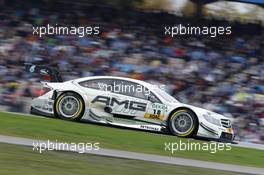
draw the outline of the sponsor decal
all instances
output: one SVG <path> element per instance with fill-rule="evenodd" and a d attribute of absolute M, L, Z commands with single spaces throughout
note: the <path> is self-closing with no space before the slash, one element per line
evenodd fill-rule
<path fill-rule="evenodd" d="M 33 72 L 34 74 L 36 66 L 34 65 L 32 65 L 29 70 L 32 74 Z"/>
<path fill-rule="evenodd" d="M 111 106 L 112 107 L 117 105 L 119 106 L 123 106 L 125 109 L 129 109 L 139 111 L 145 112 L 146 110 L 147 104 L 145 103 L 135 101 L 125 100 L 119 100 L 113 97 L 101 96 L 99 95 L 94 98 L 91 103 L 97 103 L 95 102 L 103 103 L 107 106 Z"/>
<path fill-rule="evenodd" d="M 159 128 L 154 127 L 146 125 L 140 125 L 140 128 L 148 130 L 159 131 Z"/>
<path fill-rule="evenodd" d="M 233 129 L 231 128 L 227 128 L 227 133 L 233 134 Z"/>
<path fill-rule="evenodd" d="M 161 115 L 165 113 L 163 112 L 168 110 L 168 107 L 165 105 L 157 103 L 153 103 L 151 106 L 152 110 L 153 108 L 153 113 L 148 113 L 144 115 L 144 118 L 154 119 L 163 120 L 164 116 L 165 115 Z"/>
<path fill-rule="evenodd" d="M 152 110 L 153 109 L 161 110 L 167 112 L 168 110 L 168 106 L 163 104 L 157 103 L 153 103 L 151 106 Z"/>
<path fill-rule="evenodd" d="M 50 72 L 46 69 L 41 69 L 40 72 L 40 74 L 44 75 L 48 75 L 49 73 Z"/>
<path fill-rule="evenodd" d="M 146 114 L 145 113 L 144 118 L 155 119 L 163 120 L 164 116 L 163 115 L 155 114 Z"/>

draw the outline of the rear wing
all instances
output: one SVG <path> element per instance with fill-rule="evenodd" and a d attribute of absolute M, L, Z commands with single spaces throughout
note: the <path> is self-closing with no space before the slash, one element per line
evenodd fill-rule
<path fill-rule="evenodd" d="M 36 65 L 29 63 L 27 63 L 25 64 L 26 68 L 26 72 L 27 72 L 31 74 L 37 74 L 44 77 L 44 79 L 46 78 L 50 80 L 50 82 L 63 82 L 63 80 L 60 74 L 57 70 L 57 69 L 49 67 L 49 66 Z"/>

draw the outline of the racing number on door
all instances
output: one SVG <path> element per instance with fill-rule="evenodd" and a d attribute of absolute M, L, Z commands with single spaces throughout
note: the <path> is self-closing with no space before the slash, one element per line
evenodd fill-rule
<path fill-rule="evenodd" d="M 163 115 L 161 115 L 161 110 L 155 109 L 153 109 L 153 113 L 145 114 L 144 118 L 155 119 L 163 120 L 161 119 L 163 119 Z"/>
<path fill-rule="evenodd" d="M 144 115 L 144 118 L 154 119 L 163 120 L 164 116 L 164 112 L 168 111 L 167 110 L 167 106 L 162 104 L 157 103 L 153 103 L 155 104 L 152 104 L 150 109 L 149 112 Z"/>
<path fill-rule="evenodd" d="M 162 116 L 161 115 L 161 110 L 155 109 L 153 109 L 153 114 L 150 114 L 150 118 L 155 119 L 161 119 L 164 117 Z"/>
<path fill-rule="evenodd" d="M 159 110 L 154 109 L 154 115 L 160 115 L 161 113 L 161 111 Z"/>

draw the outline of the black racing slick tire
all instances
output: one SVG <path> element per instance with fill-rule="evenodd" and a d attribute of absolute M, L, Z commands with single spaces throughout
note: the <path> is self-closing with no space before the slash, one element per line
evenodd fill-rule
<path fill-rule="evenodd" d="M 168 122 L 168 126 L 171 133 L 176 136 L 181 137 L 190 137 L 194 136 L 197 132 L 198 126 L 198 122 L 199 124 L 197 117 L 191 110 L 185 109 L 179 109 L 174 111 L 173 111 L 169 118 Z"/>
<path fill-rule="evenodd" d="M 84 107 L 85 109 L 84 102 L 81 96 L 76 93 L 72 92 L 67 92 L 62 94 L 57 98 L 57 99 L 55 103 L 55 111 L 57 116 L 64 120 L 68 120 L 79 121 L 82 117 L 84 113 Z"/>

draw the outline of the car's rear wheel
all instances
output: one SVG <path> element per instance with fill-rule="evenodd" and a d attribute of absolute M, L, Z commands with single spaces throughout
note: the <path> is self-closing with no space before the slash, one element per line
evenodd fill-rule
<path fill-rule="evenodd" d="M 181 109 L 174 111 L 170 116 L 168 123 L 169 129 L 172 134 L 181 137 L 190 137 L 194 135 L 197 131 L 198 125 L 198 120 L 195 114 L 191 111 L 187 109 Z"/>
<path fill-rule="evenodd" d="M 59 96 L 55 103 L 56 114 L 61 118 L 65 120 L 80 120 L 84 112 L 84 103 L 82 99 L 78 94 L 71 92 L 66 92 Z"/>

